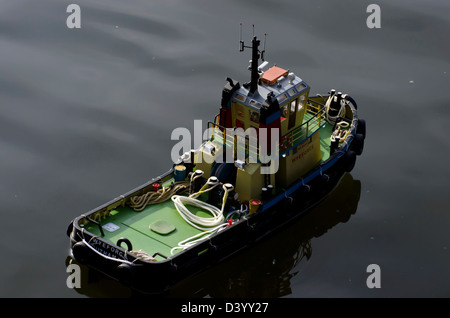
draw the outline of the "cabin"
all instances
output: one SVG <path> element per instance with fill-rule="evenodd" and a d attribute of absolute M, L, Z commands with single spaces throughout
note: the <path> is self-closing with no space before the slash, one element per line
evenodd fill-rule
<path fill-rule="evenodd" d="M 215 128 L 211 140 L 204 144 L 196 158 L 196 167 L 206 173 L 206 178 L 213 174 L 217 176 L 218 166 L 228 174 L 232 174 L 228 181 L 233 183 L 241 201 L 264 200 L 264 194 L 286 188 L 314 166 L 320 162 L 321 157 L 319 129 L 324 123 L 322 115 L 315 115 L 314 111 L 306 109 L 312 105 L 307 104 L 310 86 L 297 75 L 285 68 L 275 65 L 264 71 L 268 63 L 264 62 L 259 66 L 251 60 L 250 69 L 252 73 L 251 81 L 242 85 L 228 77 L 223 89 L 220 112 L 211 126 Z M 277 161 L 264 162 L 262 155 L 270 156 Z M 239 129 L 246 132 L 243 136 L 233 132 Z M 233 151 L 233 156 L 225 155 L 225 151 Z M 273 139 L 278 145 L 274 152 Z M 239 143 L 245 144 L 245 148 L 238 148 Z M 254 39 L 253 48 L 260 43 Z M 277 136 L 272 136 L 273 131 L 277 131 Z M 258 60 L 259 54 L 252 54 Z M 232 163 L 224 158 L 232 158 Z M 262 172 L 261 168 L 266 168 L 266 172 Z M 257 132 L 252 136 L 251 131 Z M 261 133 L 265 134 L 263 139 Z"/>

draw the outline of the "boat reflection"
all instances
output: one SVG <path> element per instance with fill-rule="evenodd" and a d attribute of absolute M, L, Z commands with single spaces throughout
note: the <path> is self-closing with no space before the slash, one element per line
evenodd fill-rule
<path fill-rule="evenodd" d="M 345 174 L 331 194 L 322 202 L 288 226 L 268 237 L 252 247 L 236 254 L 229 259 L 199 274 L 176 285 L 165 294 L 156 297 L 179 298 L 211 297 L 216 298 L 244 298 L 259 297 L 276 298 L 291 294 L 290 282 L 293 277 L 299 274 L 312 255 L 312 247 L 311 240 L 316 237 L 320 237 L 337 224 L 347 222 L 352 215 L 356 213 L 361 191 L 361 184 L 359 180 L 354 180 L 351 174 Z M 99 273 L 81 265 L 81 288 L 74 289 L 79 293 L 91 297 L 124 297 L 149 296 L 140 294 Z M 66 265 L 75 261 L 69 256 L 66 261 Z M 293 213 L 296 207 L 292 205 Z"/>

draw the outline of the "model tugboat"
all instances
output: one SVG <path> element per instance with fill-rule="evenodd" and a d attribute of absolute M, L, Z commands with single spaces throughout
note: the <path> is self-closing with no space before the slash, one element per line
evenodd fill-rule
<path fill-rule="evenodd" d="M 290 70 L 275 65 L 265 71 L 268 62 L 264 60 L 264 51 L 259 51 L 260 41 L 254 36 L 250 47 L 240 41 L 242 52 L 246 48 L 253 50 L 250 67 L 251 81 L 242 84 L 228 77 L 222 92 L 220 112 L 208 125 L 210 136 L 199 148 L 186 151 L 167 172 L 95 209 L 72 220 L 68 229 L 72 254 L 75 260 L 99 271 L 139 291 L 154 293 L 165 291 L 178 282 L 239 251 L 285 225 L 321 201 L 334 187 L 345 173 L 353 169 L 357 156 L 362 153 L 366 131 L 365 121 L 357 117 L 357 105 L 349 95 L 332 90 L 326 95 L 309 96 L 310 86 Z"/>

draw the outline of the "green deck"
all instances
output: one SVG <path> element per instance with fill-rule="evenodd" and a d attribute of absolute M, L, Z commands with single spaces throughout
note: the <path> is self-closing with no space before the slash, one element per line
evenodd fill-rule
<path fill-rule="evenodd" d="M 201 231 L 189 225 L 179 214 L 175 208 L 172 199 L 160 204 L 147 206 L 142 212 L 137 212 L 129 207 L 120 207 L 115 210 L 111 211 L 111 216 L 100 222 L 102 226 L 110 222 L 120 227 L 112 233 L 104 229 L 105 236 L 102 238 L 115 244 L 120 238 L 124 237 L 128 239 L 132 242 L 133 248 L 136 251 L 141 249 L 150 255 L 158 252 L 168 257 L 171 256 L 170 251 L 172 248 L 177 246 L 180 241 L 197 234 Z M 175 226 L 175 230 L 168 234 L 163 235 L 153 231 L 148 227 L 158 220 L 164 220 Z M 84 226 L 88 231 L 100 237 L 102 237 L 98 227 L 95 224 L 89 223 Z M 209 214 L 194 207 L 190 206 L 190 210 L 197 215 L 207 217 Z M 155 258 L 159 259 L 159 255 Z"/>
<path fill-rule="evenodd" d="M 321 162 L 325 161 L 329 158 L 330 154 L 330 145 L 331 143 L 330 138 L 332 134 L 332 129 L 333 129 L 332 125 L 327 122 L 324 120 L 325 125 L 319 129 L 320 136 L 321 158 Z M 305 122 L 316 116 L 306 112 L 304 116 L 304 120 L 303 121 Z"/>
<path fill-rule="evenodd" d="M 330 138 L 332 134 L 333 130 L 332 132 L 333 127 L 327 121 L 326 124 L 320 130 L 320 136 L 321 156 L 321 162 L 325 161 L 329 158 L 330 154 L 330 147 L 331 143 Z"/>
<path fill-rule="evenodd" d="M 110 216 L 100 222 L 103 227 L 105 224 L 112 223 L 120 228 L 112 232 L 104 229 L 104 235 L 102 238 L 115 244 L 122 237 L 129 239 L 132 243 L 134 252 L 141 249 L 150 255 L 158 252 L 168 257 L 172 256 L 170 252 L 172 248 L 177 246 L 180 241 L 200 233 L 201 231 L 191 226 L 181 217 L 176 209 L 171 199 L 161 204 L 147 206 L 142 212 L 137 212 L 129 207 L 120 207 L 112 211 Z M 322 161 L 329 159 L 330 139 L 332 131 L 331 125 L 327 124 L 320 129 Z M 175 226 L 175 230 L 167 235 L 159 234 L 151 230 L 149 226 L 158 220 L 163 220 Z M 89 222 L 85 226 L 86 230 L 100 237 L 102 236 L 96 224 Z M 202 217 L 207 217 L 209 214 L 194 207 L 190 206 L 191 211 Z M 171 179 L 165 185 L 170 185 Z M 305 114 L 306 120 L 309 114 Z M 158 260 L 163 258 L 156 256 Z"/>

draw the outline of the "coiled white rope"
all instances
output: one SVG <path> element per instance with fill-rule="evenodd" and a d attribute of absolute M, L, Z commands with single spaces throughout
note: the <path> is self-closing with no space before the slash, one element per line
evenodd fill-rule
<path fill-rule="evenodd" d="M 192 226 L 203 231 L 209 231 L 213 227 L 220 225 L 225 222 L 225 218 L 223 214 L 225 205 L 229 193 L 234 187 L 230 184 L 223 184 L 224 194 L 221 209 L 203 201 L 195 199 L 200 195 L 209 191 L 220 185 L 219 181 L 215 177 L 211 177 L 203 187 L 196 193 L 192 194 L 188 197 L 180 195 L 175 195 L 171 198 L 174 203 L 177 210 L 182 217 Z M 189 210 L 186 205 L 194 206 L 207 211 L 213 216 L 211 217 L 201 217 L 196 215 Z"/>
<path fill-rule="evenodd" d="M 338 114 L 335 116 L 333 116 L 329 115 L 330 106 L 333 99 L 337 100 L 337 96 L 333 95 L 330 95 L 325 105 L 326 109 L 325 113 L 328 123 L 333 124 L 336 122 L 337 118 L 342 117 L 345 115 L 346 109 L 345 104 L 340 103 L 340 108 Z M 341 101 L 345 101 L 344 97 Z"/>
<path fill-rule="evenodd" d="M 187 223 L 203 232 L 197 234 L 182 241 L 175 247 L 171 249 L 171 254 L 173 254 L 175 250 L 187 248 L 205 239 L 216 232 L 224 228 L 229 225 L 225 221 L 224 210 L 228 196 L 228 193 L 235 188 L 230 184 L 225 184 L 222 186 L 224 190 L 224 195 L 222 201 L 222 205 L 221 210 L 217 207 L 200 200 L 196 199 L 199 195 L 210 191 L 221 184 L 216 177 L 210 177 L 203 187 L 199 191 L 188 196 L 175 195 L 171 198 L 176 208 L 179 213 Z M 201 217 L 191 212 L 186 206 L 187 205 L 194 206 L 207 211 L 213 216 L 211 217 Z M 194 175 L 190 178 L 193 180 Z"/>

